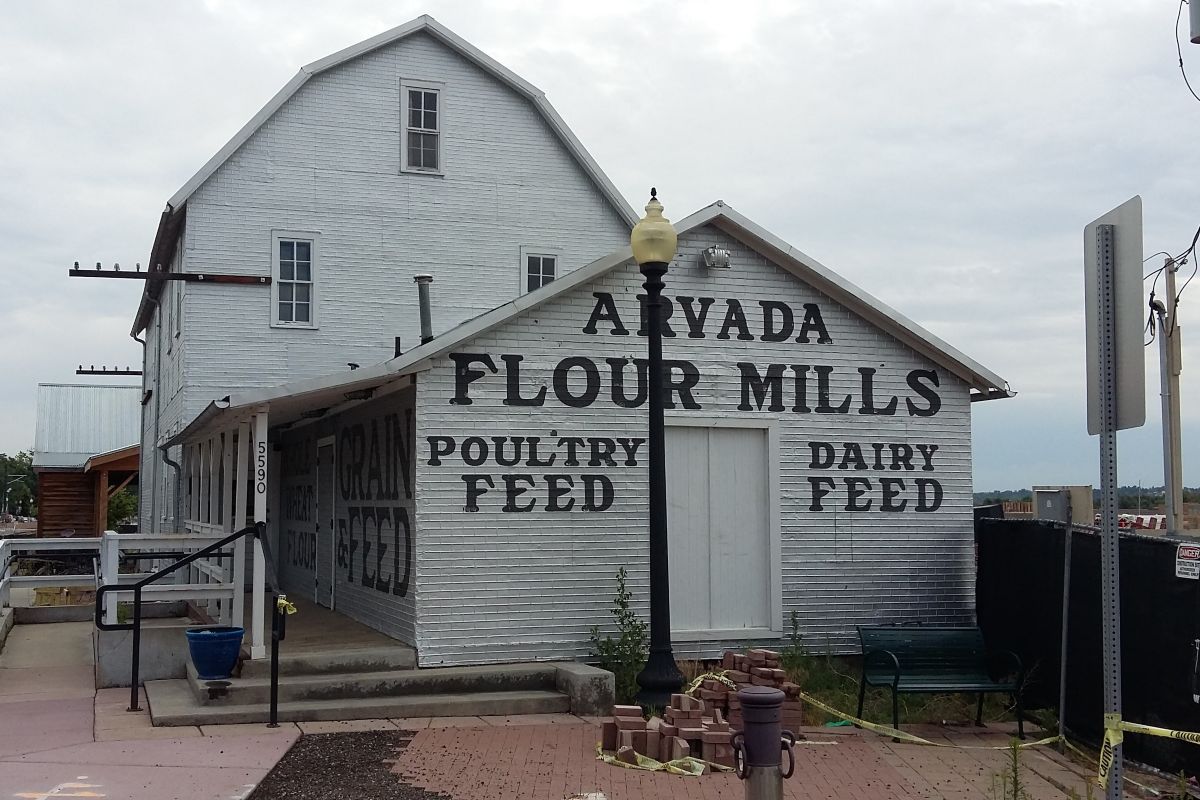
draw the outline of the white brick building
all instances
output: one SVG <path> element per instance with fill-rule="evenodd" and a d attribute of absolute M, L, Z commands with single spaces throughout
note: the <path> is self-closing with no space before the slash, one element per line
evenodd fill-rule
<path fill-rule="evenodd" d="M 150 261 L 181 280 L 149 280 L 131 332 L 146 340 L 141 521 L 143 531 L 175 531 L 179 450 L 164 452 L 159 447 L 214 399 L 234 392 L 328 374 L 352 363 L 376 363 L 419 341 L 413 274 L 433 274 L 440 332 L 514 297 L 549 278 L 564 275 L 627 241 L 634 213 L 538 90 L 433 20 L 424 17 L 306 66 L 170 199 L 160 221 Z"/>
<path fill-rule="evenodd" d="M 415 646 L 420 666 L 570 658 L 586 655 L 589 626 L 607 624 L 617 568 L 626 567 L 638 602 L 647 595 L 645 338 L 638 335 L 641 278 L 626 247 L 446 331 L 446 304 L 433 303 L 441 335 L 397 357 L 351 372 L 238 392 L 211 403 L 170 442 L 184 447 L 188 515 L 199 526 L 232 526 L 206 499 L 233 478 L 219 455 L 235 452 L 244 466 L 252 439 L 266 475 L 258 476 L 285 588 Z M 680 248 L 665 279 L 671 311 L 665 335 L 669 528 L 674 638 L 681 654 L 710 655 L 729 644 L 781 638 L 793 613 L 806 641 L 840 650 L 850 644 L 855 624 L 914 618 L 953 624 L 974 619 L 970 403 L 1009 394 L 1000 378 L 720 202 L 679 222 Z M 730 269 L 705 268 L 699 255 L 712 245 L 730 252 Z"/>

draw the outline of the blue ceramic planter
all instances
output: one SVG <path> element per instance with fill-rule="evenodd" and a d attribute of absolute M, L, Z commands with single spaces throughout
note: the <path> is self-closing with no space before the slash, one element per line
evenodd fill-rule
<path fill-rule="evenodd" d="M 201 680 L 222 680 L 230 678 L 236 665 L 245 629 L 238 627 L 214 626 L 216 627 L 194 628 L 186 631 L 191 659 Z"/>

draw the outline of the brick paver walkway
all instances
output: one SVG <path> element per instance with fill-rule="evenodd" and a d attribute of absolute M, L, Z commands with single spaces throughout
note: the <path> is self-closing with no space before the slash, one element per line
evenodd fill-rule
<path fill-rule="evenodd" d="M 673 798 L 704 800 L 741 800 L 745 790 L 732 774 L 714 774 L 695 778 L 614 767 L 594 758 L 599 726 L 582 722 L 572 725 L 533 725 L 496 728 L 458 727 L 420 730 L 393 769 L 408 782 L 457 800 L 493 800 L 500 797 L 527 800 L 557 800 L 599 792 L 608 800 L 662 800 Z M 1004 769 L 1007 755 L 1004 751 L 952 749 L 893 743 L 886 738 L 847 729 L 817 730 L 807 731 L 812 742 L 796 746 L 796 775 L 785 783 L 785 797 L 800 800 L 834 798 L 854 800 L 931 800 L 938 797 L 968 800 L 992 798 L 992 778 Z M 1023 773 L 1031 800 L 1063 800 L 1069 787 L 1085 797 L 1086 772 L 1044 747 L 1022 754 Z M 938 727 L 913 731 L 928 738 L 974 745 L 1005 745 L 1005 733 L 976 734 L 969 729 L 951 734 Z"/>

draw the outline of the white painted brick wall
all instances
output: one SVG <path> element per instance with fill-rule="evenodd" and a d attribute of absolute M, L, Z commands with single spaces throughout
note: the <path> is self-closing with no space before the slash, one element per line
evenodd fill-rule
<path fill-rule="evenodd" d="M 313 78 L 189 199 L 185 249 L 189 271 L 270 275 L 272 229 L 320 232 L 317 331 L 270 328 L 270 290 L 266 287 L 190 284 L 187 289 L 185 419 L 232 389 L 273 385 L 343 369 L 347 362 L 375 363 L 393 356 L 394 336 L 401 336 L 406 350 L 418 344 L 419 323 L 414 273 L 431 272 L 435 331 L 442 331 L 516 296 L 520 282 L 519 248 L 523 245 L 560 249 L 562 272 L 577 268 L 627 242 L 628 229 L 538 115 L 530 103 L 429 36 L 420 33 Z M 444 177 L 400 173 L 400 81 L 403 77 L 443 81 Z"/>
<path fill-rule="evenodd" d="M 185 339 L 180 328 L 180 336 L 175 335 L 172 323 L 175 312 L 175 294 L 187 292 L 182 281 L 166 282 L 160 298 L 161 314 L 157 309 L 145 334 L 147 344 L 143 368 L 143 386 L 154 391 L 143 417 L 139 518 L 140 531 L 151 532 L 154 528 L 151 513 L 151 492 L 155 493 L 154 510 L 160 530 L 171 533 L 179 530 L 174 517 L 175 471 L 163 462 L 158 445 L 182 428 L 185 403 L 185 362 L 184 353 Z M 182 271 L 183 248 L 177 247 L 170 269 L 175 272 Z M 171 450 L 171 458 L 180 464 L 180 447 Z M 158 406 L 158 437 L 155 441 L 155 402 Z M 156 366 L 161 349 L 161 370 Z"/>
<path fill-rule="evenodd" d="M 395 335 L 408 350 L 419 342 L 417 295 L 411 276 L 425 271 L 436 276 L 431 292 L 436 333 L 515 297 L 520 285 L 519 247 L 552 248 L 560 253 L 559 273 L 573 270 L 627 243 L 629 230 L 528 101 L 427 35 L 418 34 L 314 77 L 189 199 L 183 243 L 177 251 L 187 272 L 271 275 L 272 230 L 319 231 L 318 331 L 271 328 L 270 288 L 239 285 L 170 284 L 162 299 L 165 305 L 174 289 L 184 291 L 182 331 L 169 355 L 165 351 L 160 430 L 164 439 L 181 429 L 213 400 L 243 388 L 272 386 L 345 368 L 347 363 L 373 364 L 393 356 Z M 443 81 L 443 177 L 400 173 L 400 79 L 404 78 Z"/>
<path fill-rule="evenodd" d="M 913 396 L 904 383 L 909 370 L 935 368 L 931 362 L 712 227 L 686 234 L 667 280 L 667 295 L 716 296 L 705 339 L 667 338 L 664 357 L 692 360 L 704 376 L 696 392 L 700 411 L 667 410 L 667 419 L 689 416 L 775 417 L 780 428 L 780 480 L 784 625 L 795 610 L 807 646 L 843 652 L 855 648 L 854 625 L 919 617 L 930 622 L 970 623 L 973 613 L 973 558 L 969 387 L 939 367 L 941 411 L 931 418 L 906 415 L 890 416 L 832 415 L 738 411 L 740 384 L 736 361 L 836 366 L 831 396 L 856 392 L 859 366 L 875 367 L 876 397 Z M 465 513 L 463 473 L 587 472 L 589 468 L 467 466 L 454 456 L 431 468 L 428 436 L 542 436 L 646 436 L 646 408 L 626 410 L 602 400 L 587 408 L 567 408 L 550 397 L 541 409 L 504 406 L 504 373 L 473 382 L 470 406 L 453 405 L 454 369 L 449 359 L 439 359 L 418 381 L 417 517 L 420 546 L 417 565 L 418 651 L 422 666 L 585 656 L 589 627 L 608 625 L 617 568 L 627 567 L 638 610 L 647 611 L 647 546 L 644 448 L 638 467 L 603 468 L 617 490 L 614 505 L 604 513 L 501 513 L 503 484 L 483 498 L 479 512 Z M 945 492 L 942 508 L 932 513 L 903 512 L 845 512 L 832 494 L 823 513 L 809 512 L 808 441 L 936 442 L 935 473 Z M 566 355 L 585 355 L 603 365 L 605 356 L 644 357 L 646 340 L 639 337 L 581 333 L 594 305 L 593 291 L 612 292 L 627 327 L 636 330 L 641 279 L 632 265 L 550 302 L 455 350 L 490 353 L 501 368 L 500 354 L 523 354 L 522 381 L 527 395 L 550 383 L 551 369 Z M 805 302 L 819 303 L 834 343 L 829 345 L 715 340 L 726 297 L 741 299 L 754 332 L 760 299 L 784 300 L 799 311 Z M 713 243 L 731 248 L 733 269 L 708 273 L 696 265 L 699 251 Z M 710 655 L 738 641 L 676 646 L 679 655 Z M 608 390 L 608 377 L 602 370 L 602 399 Z M 675 330 L 685 329 L 677 309 Z M 544 489 L 528 494 L 544 500 Z M 835 469 L 818 473 L 840 478 Z"/>

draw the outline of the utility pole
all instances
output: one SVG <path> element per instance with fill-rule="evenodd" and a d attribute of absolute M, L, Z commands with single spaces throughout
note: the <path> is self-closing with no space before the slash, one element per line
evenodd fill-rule
<path fill-rule="evenodd" d="M 1181 333 L 1178 322 L 1176 303 L 1176 275 L 1180 265 L 1169 256 L 1163 265 L 1166 287 L 1166 301 L 1151 300 L 1151 308 L 1157 319 L 1159 328 L 1160 384 L 1164 472 L 1165 525 L 1168 535 L 1180 531 L 1183 503 L 1183 485 L 1182 474 L 1179 377 L 1181 370 Z"/>
<path fill-rule="evenodd" d="M 1174 534 L 1180 530 L 1183 505 L 1183 487 L 1181 445 L 1180 401 L 1181 337 L 1176 304 L 1177 295 L 1176 276 L 1180 265 L 1172 259 L 1165 267 L 1167 326 L 1162 332 L 1166 341 L 1165 353 L 1166 387 L 1167 392 L 1164 425 L 1170 432 L 1170 449 L 1164 456 L 1164 460 L 1169 459 L 1169 471 L 1165 473 L 1169 481 L 1165 486 L 1166 500 L 1166 530 Z"/>

